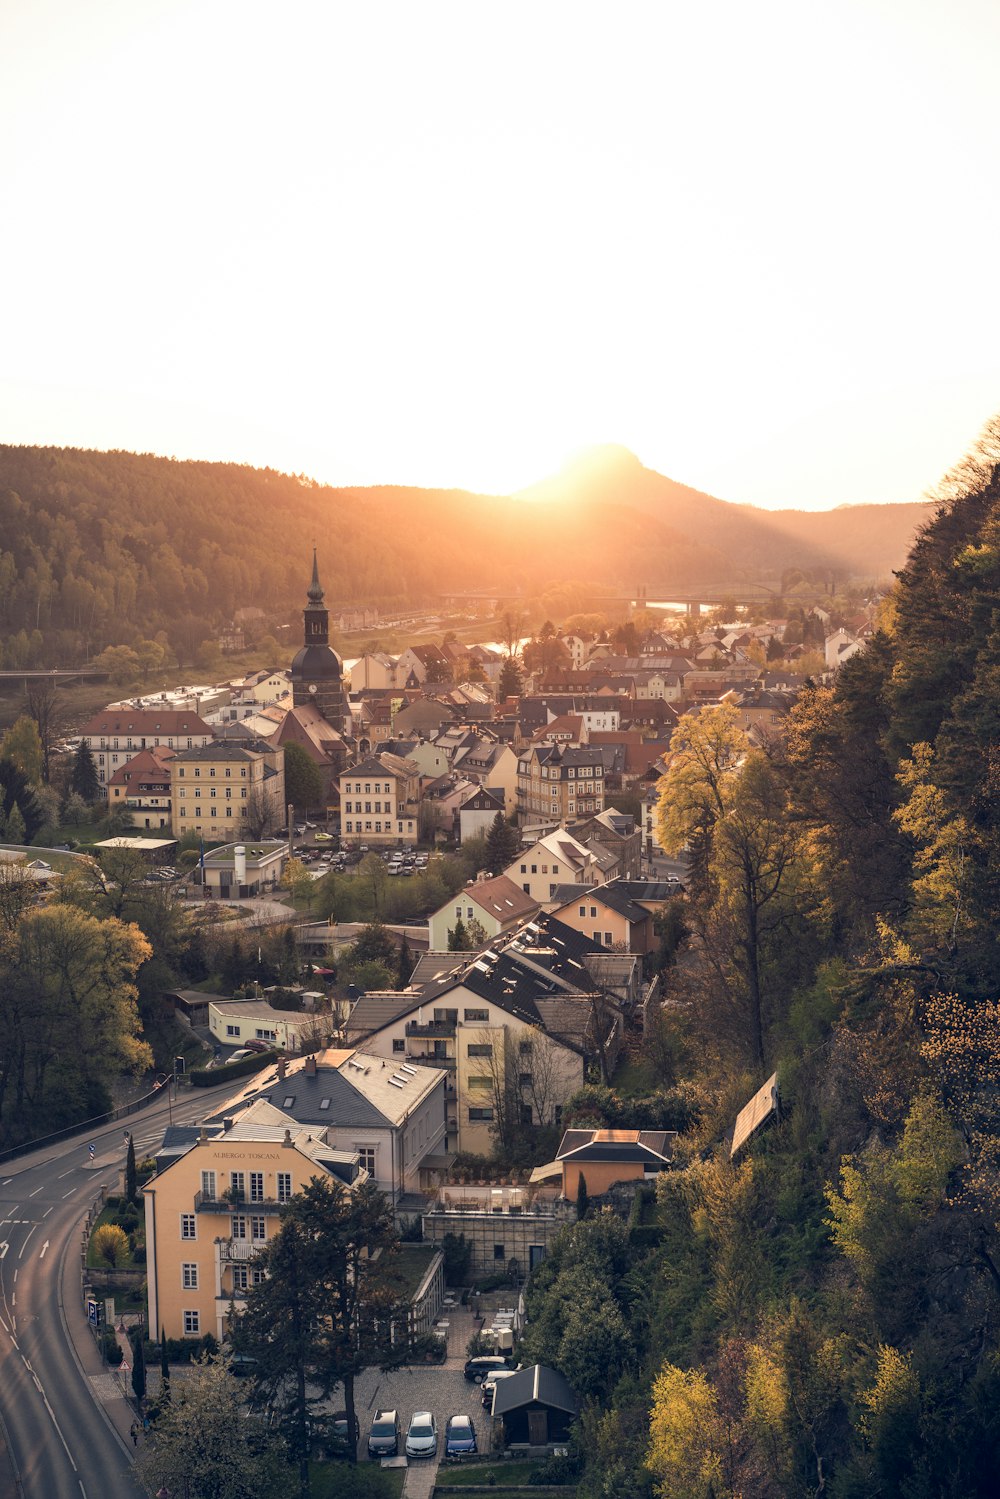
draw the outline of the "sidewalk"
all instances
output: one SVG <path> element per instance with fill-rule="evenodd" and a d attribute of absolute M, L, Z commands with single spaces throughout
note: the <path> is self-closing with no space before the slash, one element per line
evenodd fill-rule
<path fill-rule="evenodd" d="M 124 1361 L 117 1371 L 110 1369 L 103 1363 L 98 1346 L 87 1322 L 82 1303 L 79 1258 L 67 1253 L 64 1262 L 61 1296 L 63 1321 L 72 1350 L 80 1371 L 105 1419 L 131 1458 L 135 1448 L 130 1433 L 136 1418 L 135 1409 L 129 1398 L 132 1394 L 130 1379 L 132 1350 L 125 1334 L 117 1334 L 129 1367 L 126 1373 Z"/>

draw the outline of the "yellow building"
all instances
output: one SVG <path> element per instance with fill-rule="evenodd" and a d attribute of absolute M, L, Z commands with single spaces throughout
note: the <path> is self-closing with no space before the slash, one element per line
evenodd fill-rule
<path fill-rule="evenodd" d="M 178 838 L 193 830 L 206 840 L 231 842 L 247 838 L 256 839 L 285 825 L 284 750 L 263 740 L 249 737 L 245 740 L 218 740 L 178 753 L 170 763 L 173 833 Z"/>
<path fill-rule="evenodd" d="M 283 1206 L 313 1178 L 329 1175 L 350 1187 L 369 1178 L 355 1152 L 334 1149 L 319 1138 L 315 1128 L 300 1126 L 263 1100 L 248 1108 L 237 1124 L 226 1120 L 206 1127 L 176 1126 L 168 1130 L 157 1158 L 157 1172 L 144 1189 L 145 1206 L 150 1336 L 199 1339 L 209 1332 L 220 1340 L 226 1335 L 231 1306 L 239 1307 L 262 1274 L 256 1263 L 261 1250 L 277 1229 Z"/>

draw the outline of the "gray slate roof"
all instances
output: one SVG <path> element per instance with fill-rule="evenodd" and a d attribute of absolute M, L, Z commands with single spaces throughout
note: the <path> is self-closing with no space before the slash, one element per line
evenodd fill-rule
<path fill-rule="evenodd" d="M 493 1411 L 494 1416 L 499 1416 L 535 1403 L 573 1414 L 577 1412 L 578 1404 L 575 1394 L 562 1374 L 545 1366 L 536 1364 L 518 1372 L 498 1382 L 494 1396 Z"/>

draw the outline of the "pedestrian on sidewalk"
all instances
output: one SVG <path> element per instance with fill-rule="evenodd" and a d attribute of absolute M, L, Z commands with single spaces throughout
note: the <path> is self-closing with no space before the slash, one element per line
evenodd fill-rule
<path fill-rule="evenodd" d="M 133 1446 L 137 1448 L 138 1444 L 138 1426 L 134 1421 L 130 1428 L 130 1434 L 133 1442 Z"/>

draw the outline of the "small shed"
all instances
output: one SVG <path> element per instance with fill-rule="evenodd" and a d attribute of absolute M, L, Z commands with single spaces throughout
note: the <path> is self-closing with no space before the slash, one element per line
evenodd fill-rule
<path fill-rule="evenodd" d="M 578 1402 L 566 1379 L 558 1372 L 542 1365 L 534 1365 L 498 1382 L 493 1399 L 493 1421 L 502 1421 L 505 1446 L 518 1445 L 540 1447 L 567 1442 L 578 1408 Z"/>

